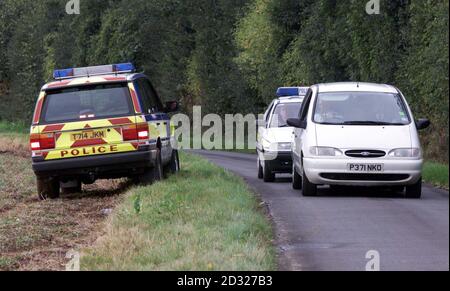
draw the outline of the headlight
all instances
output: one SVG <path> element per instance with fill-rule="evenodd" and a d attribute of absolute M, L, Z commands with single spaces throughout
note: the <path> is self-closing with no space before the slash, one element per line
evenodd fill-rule
<path fill-rule="evenodd" d="M 291 151 L 292 149 L 292 143 L 285 142 L 287 143 L 279 143 L 277 144 L 279 152 L 280 151 Z"/>
<path fill-rule="evenodd" d="M 338 149 L 330 147 L 311 147 L 310 152 L 312 155 L 317 156 L 341 156 L 343 155 L 342 151 L 341 151 Z"/>
<path fill-rule="evenodd" d="M 400 158 L 420 158 L 422 154 L 420 149 L 416 148 L 405 148 L 401 149 L 395 149 L 389 152 L 389 156 L 391 157 Z"/>
<path fill-rule="evenodd" d="M 263 144 L 264 150 L 268 152 L 288 151 L 291 151 L 292 149 L 292 143 L 269 143 L 268 141 L 264 141 Z"/>

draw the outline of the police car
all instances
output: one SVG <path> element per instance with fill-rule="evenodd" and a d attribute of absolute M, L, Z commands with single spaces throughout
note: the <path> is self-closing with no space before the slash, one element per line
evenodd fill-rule
<path fill-rule="evenodd" d="M 127 177 L 133 178 L 144 184 L 148 184 L 163 178 L 165 172 L 178 172 L 180 168 L 178 152 L 174 146 L 174 129 L 171 125 L 168 113 L 178 111 L 178 102 L 169 102 L 163 105 L 158 95 L 147 76 L 135 72 L 135 67 L 130 63 L 100 66 L 54 70 L 54 80 L 42 87 L 37 103 L 31 128 L 30 143 L 32 154 L 32 166 L 37 178 L 37 188 L 40 199 L 51 199 L 59 197 L 61 189 L 66 192 L 80 192 L 83 184 L 92 184 L 98 179 L 107 179 Z"/>
<path fill-rule="evenodd" d="M 285 173 L 291 173 L 292 169 L 292 155 L 291 155 L 293 136 L 293 128 L 287 124 L 287 119 L 298 116 L 303 99 L 309 88 L 307 87 L 282 87 L 277 90 L 277 97 L 270 105 L 264 115 L 264 120 L 259 121 L 257 148 L 258 159 L 257 163 L 258 177 L 266 182 L 274 182 L 276 174 Z"/>

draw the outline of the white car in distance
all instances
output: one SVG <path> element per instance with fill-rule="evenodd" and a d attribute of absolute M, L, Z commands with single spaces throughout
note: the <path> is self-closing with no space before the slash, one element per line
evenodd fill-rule
<path fill-rule="evenodd" d="M 264 120 L 258 122 L 258 132 L 257 149 L 258 159 L 257 163 L 258 177 L 266 182 L 274 182 L 276 174 L 285 173 L 291 174 L 292 168 L 292 150 L 293 134 L 294 128 L 289 126 L 286 121 L 290 118 L 297 117 L 299 113 L 305 95 L 309 87 L 283 87 L 278 89 L 277 94 L 278 98 L 271 103 L 264 115 Z"/>
<path fill-rule="evenodd" d="M 288 124 L 296 128 L 293 149 L 293 189 L 303 189 L 303 196 L 317 196 L 317 185 L 372 186 L 387 186 L 401 189 L 407 198 L 420 198 L 422 193 L 422 175 L 423 159 L 418 130 L 426 129 L 431 123 L 426 119 L 414 120 L 413 114 L 401 92 L 395 87 L 388 85 L 365 83 L 333 83 L 313 85 L 305 97 L 304 104 L 298 118 L 288 119 Z"/>

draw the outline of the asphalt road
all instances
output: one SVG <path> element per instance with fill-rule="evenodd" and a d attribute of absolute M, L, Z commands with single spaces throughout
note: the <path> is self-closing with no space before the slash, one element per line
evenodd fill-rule
<path fill-rule="evenodd" d="M 425 186 L 423 200 L 407 200 L 398 194 L 381 190 L 355 189 L 347 189 L 340 193 L 336 193 L 327 188 L 320 188 L 318 198 L 303 198 L 300 192 L 292 189 L 290 175 L 279 178 L 275 183 L 265 183 L 257 179 L 256 164 L 256 156 L 238 153 L 194 151 L 213 162 L 243 177 L 253 190 L 260 194 L 263 201 L 267 204 L 275 225 L 280 270 L 333 271 L 364 271 L 369 260 L 365 258 L 368 251 L 375 250 L 380 254 L 381 271 L 421 271 L 438 270 L 449 271 L 449 196 L 448 192 Z"/>

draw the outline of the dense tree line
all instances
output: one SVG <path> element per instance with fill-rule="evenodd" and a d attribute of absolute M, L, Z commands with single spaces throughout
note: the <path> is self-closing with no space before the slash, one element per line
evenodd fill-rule
<path fill-rule="evenodd" d="M 194 104 L 201 104 L 205 113 L 260 112 L 273 97 L 275 89 L 282 85 L 304 85 L 322 82 L 351 80 L 392 83 L 405 92 L 417 116 L 430 117 L 434 125 L 424 137 L 428 155 L 433 158 L 448 160 L 448 62 L 448 0 L 381 0 L 381 14 L 369 16 L 365 10 L 366 0 L 141 0 L 81 0 L 81 15 L 67 15 L 65 11 L 66 0 L 0 0 L 0 118 L 29 121 L 39 87 L 49 79 L 54 68 L 132 61 L 151 78 L 164 99 L 179 98 L 188 112 Z"/>
<path fill-rule="evenodd" d="M 448 16 L 449 0 L 381 0 L 381 13 L 377 15 L 367 15 L 365 8 L 367 1 L 356 0 L 340 1 L 334 0 L 306 1 L 288 0 L 283 1 L 271 0 L 255 0 L 250 4 L 246 16 L 239 21 L 235 35 L 240 52 L 237 60 L 256 99 L 271 100 L 273 91 L 279 84 L 288 85 L 309 84 L 334 81 L 364 81 L 394 84 L 405 93 L 417 117 L 424 116 L 432 120 L 433 128 L 424 135 L 423 142 L 429 157 L 448 161 L 448 129 L 449 85 Z"/>

